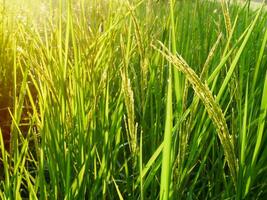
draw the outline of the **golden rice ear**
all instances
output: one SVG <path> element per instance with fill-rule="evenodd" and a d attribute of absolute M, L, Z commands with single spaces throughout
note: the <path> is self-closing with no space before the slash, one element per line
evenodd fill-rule
<path fill-rule="evenodd" d="M 208 70 L 210 64 L 215 54 L 215 52 L 217 48 L 220 43 L 222 37 L 222 33 L 220 33 L 215 43 L 211 49 L 205 62 L 200 76 L 200 79 L 203 80 L 205 79 L 205 76 Z"/>
<path fill-rule="evenodd" d="M 229 12 L 228 5 L 225 1 L 226 0 L 221 0 L 220 3 L 221 1 L 221 5 L 223 13 L 225 24 L 227 35 L 227 37 L 228 39 L 231 33 L 232 28 L 230 16 Z"/>
<path fill-rule="evenodd" d="M 173 64 L 175 68 L 182 72 L 193 87 L 194 90 L 199 99 L 202 101 L 217 131 L 219 138 L 224 150 L 225 158 L 229 167 L 231 175 L 235 185 L 237 180 L 237 168 L 238 170 L 237 159 L 235 154 L 235 150 L 231 140 L 231 136 L 228 129 L 225 118 L 223 114 L 222 110 L 219 105 L 216 101 L 206 83 L 203 83 L 194 71 L 186 62 L 180 55 L 177 56 L 173 54 L 159 41 L 162 50 L 158 48 L 153 45 L 151 46 L 162 54 L 169 62 Z"/>
<path fill-rule="evenodd" d="M 124 96 L 124 105 L 125 103 L 127 118 L 125 115 L 124 117 L 125 127 L 126 125 L 127 138 L 130 145 L 130 148 L 134 155 L 136 155 L 137 151 L 137 125 L 135 122 L 135 109 L 134 98 L 134 94 L 128 72 L 128 60 L 127 55 L 124 54 L 126 51 L 122 37 L 120 39 L 120 44 L 123 56 L 124 56 L 124 65 L 122 69 L 120 70 L 121 76 L 122 91 Z"/>

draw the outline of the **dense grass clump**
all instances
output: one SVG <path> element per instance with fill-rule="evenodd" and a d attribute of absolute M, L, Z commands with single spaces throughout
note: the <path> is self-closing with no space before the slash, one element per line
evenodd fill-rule
<path fill-rule="evenodd" d="M 267 142 L 266 114 L 267 110 L 267 55 L 266 51 L 267 33 L 267 15 L 263 7 L 250 9 L 250 2 L 243 4 L 228 4 L 224 1 L 173 1 L 160 1 L 144 0 L 136 1 L 80 0 L 36 1 L 35 3 L 25 0 L 18 2 L 13 0 L 0 2 L 0 145 L 1 149 L 0 174 L 0 199 L 19 199 L 23 198 L 36 199 L 265 199 L 267 195 Z"/>

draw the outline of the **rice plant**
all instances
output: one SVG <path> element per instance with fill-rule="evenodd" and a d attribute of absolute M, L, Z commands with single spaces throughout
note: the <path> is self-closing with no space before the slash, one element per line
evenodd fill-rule
<path fill-rule="evenodd" d="M 249 0 L 243 3 L 222 1 L 186 0 L 175 1 L 131 0 L 124 1 L 116 0 L 39 0 L 34 2 L 27 0 L 2 0 L 0 4 L 0 186 L 0 199 L 265 199 L 267 195 L 267 183 L 265 179 L 267 172 L 267 130 L 266 126 L 267 104 L 267 61 L 266 45 L 267 39 L 267 16 L 264 4 L 254 7 Z"/>

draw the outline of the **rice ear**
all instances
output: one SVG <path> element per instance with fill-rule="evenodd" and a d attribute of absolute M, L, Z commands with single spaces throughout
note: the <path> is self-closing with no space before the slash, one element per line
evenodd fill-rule
<path fill-rule="evenodd" d="M 225 118 L 223 114 L 222 110 L 219 105 L 216 101 L 207 85 L 201 81 L 201 80 L 194 71 L 186 62 L 180 55 L 177 56 L 173 54 L 160 42 L 159 42 L 161 49 L 158 48 L 153 45 L 151 46 L 158 51 L 176 68 L 184 74 L 187 80 L 191 83 L 196 94 L 202 101 L 213 123 L 216 128 L 217 133 L 221 143 L 224 150 L 225 158 L 229 167 L 232 178 L 236 187 L 237 173 L 238 169 L 237 164 L 237 159 L 235 154 L 235 150 L 232 142 L 231 141 L 231 136 L 228 129 Z"/>

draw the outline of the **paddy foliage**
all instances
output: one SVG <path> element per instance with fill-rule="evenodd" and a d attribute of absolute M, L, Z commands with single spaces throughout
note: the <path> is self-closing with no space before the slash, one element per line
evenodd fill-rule
<path fill-rule="evenodd" d="M 0 4 L 0 122 L 1 126 L 0 143 L 1 156 L 0 187 L 0 199 L 165 199 L 265 199 L 267 195 L 267 131 L 266 124 L 267 102 L 267 54 L 266 50 L 267 34 L 267 15 L 263 7 L 251 11 L 249 1 L 243 5 L 229 4 L 224 1 L 185 0 L 175 1 L 134 0 L 130 1 L 87 0 L 31 1 L 2 0 Z"/>

